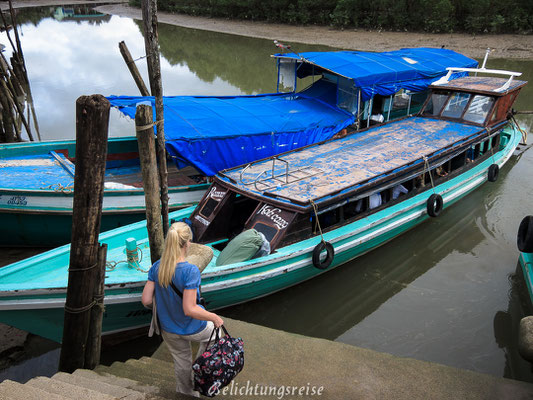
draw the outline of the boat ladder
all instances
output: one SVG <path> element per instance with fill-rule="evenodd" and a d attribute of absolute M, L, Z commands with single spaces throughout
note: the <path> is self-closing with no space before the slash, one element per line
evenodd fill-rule
<path fill-rule="evenodd" d="M 266 192 L 281 186 L 285 186 L 304 179 L 315 176 L 323 172 L 323 170 L 315 167 L 309 166 L 298 168 L 299 169 L 290 170 L 289 162 L 277 157 L 272 157 L 272 167 L 261 172 L 253 180 L 245 182 L 243 176 L 245 172 L 253 164 L 249 164 L 240 172 L 240 182 L 246 186 L 254 185 L 255 189 L 260 192 Z M 276 161 L 278 161 L 284 165 L 284 170 L 276 169 Z"/>

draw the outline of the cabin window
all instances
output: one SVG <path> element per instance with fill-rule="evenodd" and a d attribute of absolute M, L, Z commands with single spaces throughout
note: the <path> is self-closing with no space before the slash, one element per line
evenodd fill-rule
<path fill-rule="evenodd" d="M 462 115 L 467 105 L 471 95 L 466 93 L 453 93 L 451 96 L 442 113 L 442 117 L 453 118 L 460 118 Z"/>
<path fill-rule="evenodd" d="M 494 98 L 486 96 L 475 95 L 472 100 L 463 118 L 467 121 L 480 124 L 484 122 L 486 118 L 494 103 Z"/>
<path fill-rule="evenodd" d="M 463 152 L 458 155 L 452 158 L 451 161 L 450 165 L 451 171 L 454 171 L 464 166 L 466 161 L 466 152 Z"/>
<path fill-rule="evenodd" d="M 357 100 L 358 92 L 354 86 L 353 81 L 345 78 L 339 78 L 338 85 L 337 102 L 337 106 L 342 109 L 347 111 L 354 115 L 357 113 L 358 105 L 357 106 L 358 98 Z"/>
<path fill-rule="evenodd" d="M 425 108 L 423 113 L 427 115 L 438 116 L 442 109 L 448 98 L 448 93 L 438 92 L 433 92 Z"/>
<path fill-rule="evenodd" d="M 297 80 L 296 71 L 296 60 L 289 60 L 279 59 L 278 64 L 278 92 L 292 92 L 296 90 L 296 78 Z"/>

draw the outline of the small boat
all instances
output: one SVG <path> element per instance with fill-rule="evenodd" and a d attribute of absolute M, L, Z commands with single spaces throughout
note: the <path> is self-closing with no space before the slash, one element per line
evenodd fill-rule
<path fill-rule="evenodd" d="M 69 242 L 72 219 L 73 188 L 75 164 L 75 139 L 66 141 L 32 142 L 9 144 L 0 144 L 0 229 L 1 245 L 20 246 L 37 246 L 50 247 Z M 105 231 L 141 220 L 145 218 L 145 200 L 136 137 L 109 138 L 105 177 L 104 200 L 102 214 L 101 231 Z M 208 186 L 205 176 L 190 168 L 177 169 L 174 163 L 168 163 L 169 209 L 174 210 L 195 204 L 200 200 Z"/>
<path fill-rule="evenodd" d="M 190 218 L 195 242 L 212 248 L 214 256 L 202 272 L 201 290 L 208 309 L 217 309 L 271 294 L 321 274 L 374 249 L 429 218 L 445 217 L 441 212 L 485 182 L 497 180 L 499 170 L 511 156 L 522 138 L 520 129 L 509 120 L 511 107 L 525 82 L 514 79 L 519 73 L 481 69 L 450 69 L 449 73 L 431 86 L 431 93 L 418 114 L 357 131 L 299 149 L 219 172 L 196 208 L 191 207 L 173 212 L 169 217 L 175 220 Z M 0 269 L 0 322 L 60 341 L 68 273 L 69 245 L 10 265 Z M 104 334 L 148 324 L 151 313 L 139 301 L 150 264 L 146 222 L 140 222 L 100 234 L 100 241 L 108 245 L 109 270 L 106 274 Z M 126 245 L 136 242 L 137 256 L 126 259 Z M 477 75 L 448 80 L 455 72 L 470 72 Z M 506 78 L 477 76 L 488 72 L 503 74 Z"/>
<path fill-rule="evenodd" d="M 533 216 L 527 216 L 522 219 L 517 236 L 517 245 L 520 252 L 519 260 L 523 275 L 527 288 L 529 294 L 530 306 L 533 306 Z"/>
<path fill-rule="evenodd" d="M 278 93 L 246 96 L 177 96 L 164 98 L 166 147 L 168 155 L 174 162 L 169 164 L 170 209 L 174 209 L 197 203 L 206 189 L 206 177 L 213 176 L 220 170 L 229 168 L 329 139 L 353 124 L 360 127 L 410 114 L 417 111 L 426 97 L 428 85 L 446 74 L 446 66 L 461 67 L 477 66 L 476 61 L 450 50 L 421 48 L 379 53 L 351 52 L 323 52 L 275 55 L 278 65 Z M 75 164 L 74 141 L 1 144 L 0 152 L 0 246 L 53 246 L 69 243 L 72 208 L 72 186 Z M 141 186 L 138 152 L 135 138 L 110 139 L 102 227 L 101 232 L 143 219 L 144 198 Z M 134 118 L 137 104 L 148 101 L 153 103 L 155 99 L 148 97 L 109 96 L 109 102 L 127 116 Z M 305 88 L 296 93 L 298 81 Z M 465 72 L 456 72 L 453 77 L 461 76 Z"/>

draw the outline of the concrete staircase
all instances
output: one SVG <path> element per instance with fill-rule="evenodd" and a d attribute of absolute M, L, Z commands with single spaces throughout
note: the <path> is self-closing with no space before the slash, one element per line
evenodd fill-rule
<path fill-rule="evenodd" d="M 194 399 L 192 397 L 176 393 L 173 363 L 155 358 L 145 357 L 138 360 L 133 359 L 125 362 L 116 362 L 109 366 L 100 365 L 94 371 L 82 369 L 77 370 L 72 374 L 60 372 L 51 377 L 36 377 L 23 384 L 8 380 L 0 382 L 0 400 L 69 400 L 77 398 L 87 400 L 137 400 Z"/>

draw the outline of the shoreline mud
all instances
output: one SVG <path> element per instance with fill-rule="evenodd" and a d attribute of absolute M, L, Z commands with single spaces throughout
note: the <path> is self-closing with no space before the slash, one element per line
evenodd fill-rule
<path fill-rule="evenodd" d="M 389 51 L 404 47 L 445 47 L 459 52 L 474 58 L 483 58 L 488 47 L 492 49 L 491 57 L 533 60 L 533 35 L 522 35 L 514 34 L 496 35 L 442 34 L 432 34 L 424 33 L 351 30 L 340 30 L 324 26 L 294 26 L 261 22 L 230 20 L 191 16 L 180 14 L 174 14 L 158 11 L 158 18 L 160 22 L 184 27 L 258 38 L 284 41 L 290 44 L 300 43 L 325 45 L 350 50 L 373 51 Z M 123 3 L 98 6 L 96 10 L 104 13 L 137 19 L 141 19 L 141 10 Z"/>

